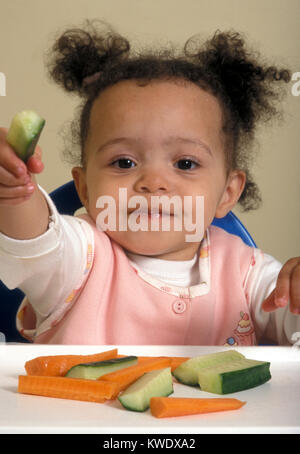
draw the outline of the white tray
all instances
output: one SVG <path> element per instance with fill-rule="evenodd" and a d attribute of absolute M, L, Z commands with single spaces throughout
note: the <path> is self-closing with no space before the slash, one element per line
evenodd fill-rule
<path fill-rule="evenodd" d="M 61 434 L 71 433 L 84 434 L 153 434 L 240 433 L 300 433 L 300 350 L 295 347 L 240 347 L 234 348 L 249 358 L 270 361 L 272 379 L 261 386 L 237 393 L 224 396 L 234 397 L 247 402 L 240 410 L 199 415 L 162 419 L 158 419 L 152 416 L 149 410 L 143 413 L 137 413 L 125 410 L 118 400 L 102 404 L 18 394 L 17 389 L 18 375 L 25 374 L 24 365 L 25 361 L 41 355 L 72 354 L 89 354 L 111 349 L 116 346 L 59 346 L 53 345 L 3 344 L 0 348 L 0 433 L 13 434 L 29 433 L 34 434 L 42 433 Z M 224 347 L 149 346 L 119 346 L 119 354 L 159 356 L 194 356 L 226 350 Z M 175 382 L 173 396 L 190 397 L 219 397 L 195 388 L 182 385 Z"/>

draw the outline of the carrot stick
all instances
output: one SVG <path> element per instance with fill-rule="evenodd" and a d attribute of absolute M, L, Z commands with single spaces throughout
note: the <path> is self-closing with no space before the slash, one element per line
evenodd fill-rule
<path fill-rule="evenodd" d="M 162 359 L 162 358 L 166 359 L 166 358 L 170 360 L 171 361 L 170 365 L 171 369 L 171 371 L 175 370 L 180 364 L 191 358 L 187 357 L 173 357 L 163 356 L 157 357 L 143 356 L 139 356 L 138 359 L 138 363 L 142 364 L 142 363 L 151 359 Z"/>
<path fill-rule="evenodd" d="M 59 398 L 86 401 L 103 403 L 105 400 L 115 398 L 119 392 L 119 388 L 117 383 L 113 383 L 106 381 L 71 378 L 64 377 L 42 376 L 36 376 L 20 375 L 18 383 L 18 392 L 20 393 Z"/>
<path fill-rule="evenodd" d="M 49 376 L 64 376 L 70 368 L 81 363 L 94 362 L 117 357 L 118 350 L 116 349 L 111 350 L 95 354 L 85 355 L 65 355 L 43 356 L 37 357 L 25 363 L 25 369 L 28 375 Z"/>
<path fill-rule="evenodd" d="M 185 357 L 172 357 L 171 360 L 172 358 L 171 365 L 171 371 L 175 370 L 178 366 L 189 359 L 191 358 Z"/>
<path fill-rule="evenodd" d="M 205 413 L 222 411 L 239 409 L 246 403 L 234 398 L 198 398 L 164 397 L 152 397 L 150 400 L 150 409 L 152 415 L 158 418 L 181 416 Z"/>
<path fill-rule="evenodd" d="M 141 364 L 133 365 L 101 376 L 100 379 L 104 381 L 117 382 L 122 392 L 125 389 L 132 383 L 145 373 L 150 371 L 164 368 L 170 366 L 171 362 L 171 358 L 151 358 L 148 360 L 143 360 Z"/>
<path fill-rule="evenodd" d="M 138 363 L 141 364 L 145 362 L 145 361 L 149 361 L 151 359 L 158 359 L 167 358 L 171 361 L 170 368 L 171 366 L 171 371 L 175 370 L 178 366 L 189 359 L 191 358 L 187 357 L 179 357 L 159 356 L 154 357 L 150 356 L 138 356 Z M 126 355 L 117 355 L 118 359 L 120 357 L 128 356 Z"/>

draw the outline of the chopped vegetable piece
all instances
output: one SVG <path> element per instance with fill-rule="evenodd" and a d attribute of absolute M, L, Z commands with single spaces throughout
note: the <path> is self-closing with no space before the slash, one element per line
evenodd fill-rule
<path fill-rule="evenodd" d="M 10 126 L 7 136 L 7 141 L 22 160 L 25 162 L 32 156 L 45 123 L 45 120 L 42 118 L 35 112 L 31 110 L 26 110 L 16 114 L 13 119 Z"/>
<path fill-rule="evenodd" d="M 173 371 L 173 374 L 178 381 L 184 384 L 191 385 L 198 385 L 198 372 L 204 368 L 231 361 L 235 359 L 245 358 L 243 355 L 235 350 L 229 350 L 195 357 L 194 357 L 184 362 Z"/>
<path fill-rule="evenodd" d="M 169 396 L 173 391 L 173 382 L 170 367 L 162 369 L 154 370 L 146 373 L 129 386 L 118 398 L 122 405 L 129 410 L 142 412 L 148 409 L 150 405 L 150 398 L 156 396 Z"/>
<path fill-rule="evenodd" d="M 157 357 L 143 356 L 139 356 L 138 359 L 138 363 L 140 364 L 144 362 L 152 359 L 154 360 L 165 358 L 163 359 L 168 359 L 170 360 L 171 370 L 172 372 L 181 364 L 186 361 L 190 359 L 190 357 L 177 357 L 163 356 Z"/>
<path fill-rule="evenodd" d="M 113 349 L 99 353 L 87 355 L 64 355 L 42 356 L 30 360 L 25 363 L 25 369 L 28 375 L 49 376 L 64 376 L 70 368 L 77 364 L 84 363 L 99 361 L 107 359 L 116 358 L 119 349 Z"/>
<path fill-rule="evenodd" d="M 205 368 L 199 371 L 198 378 L 201 390 L 213 393 L 222 394 L 232 393 L 255 387 L 262 384 L 271 379 L 270 368 L 270 363 L 248 359 L 246 358 L 225 363 L 210 367 Z"/>
<path fill-rule="evenodd" d="M 104 375 L 117 370 L 127 368 L 130 366 L 137 364 L 138 360 L 136 356 L 127 356 L 129 357 L 115 358 L 101 361 L 79 364 L 74 366 L 67 372 L 66 377 L 80 378 L 91 379 L 98 379 Z"/>
<path fill-rule="evenodd" d="M 95 402 L 99 402 L 101 403 L 108 399 L 113 399 L 118 395 L 119 391 L 118 384 L 106 381 L 71 378 L 52 376 L 33 376 L 24 375 L 19 376 L 18 391 L 20 393 L 59 398 L 86 401 Z"/>
<path fill-rule="evenodd" d="M 171 357 L 171 370 L 172 372 L 183 363 L 190 359 L 189 357 Z"/>
<path fill-rule="evenodd" d="M 136 380 L 144 374 L 153 370 L 161 369 L 171 365 L 171 358 L 160 358 L 154 359 L 148 358 L 150 359 L 143 359 L 142 363 L 119 370 L 105 375 L 101 376 L 101 380 L 106 380 L 118 383 L 121 390 L 124 390 Z"/>
<path fill-rule="evenodd" d="M 194 398 L 172 397 L 152 397 L 150 400 L 150 409 L 152 415 L 158 418 L 192 415 L 198 414 L 231 410 L 235 410 L 241 408 L 246 403 L 234 398 Z"/>

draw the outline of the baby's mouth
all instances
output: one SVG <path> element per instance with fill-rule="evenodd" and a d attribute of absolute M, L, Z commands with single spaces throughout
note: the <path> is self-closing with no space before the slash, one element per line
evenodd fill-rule
<path fill-rule="evenodd" d="M 152 209 L 154 210 L 148 209 L 149 210 L 146 209 L 136 208 L 134 209 L 129 209 L 128 211 L 128 215 L 135 213 L 138 217 L 138 215 L 142 217 L 148 216 L 148 218 L 159 218 L 167 216 L 174 217 L 174 213 L 167 211 L 160 209 L 162 208 L 156 209 Z"/>

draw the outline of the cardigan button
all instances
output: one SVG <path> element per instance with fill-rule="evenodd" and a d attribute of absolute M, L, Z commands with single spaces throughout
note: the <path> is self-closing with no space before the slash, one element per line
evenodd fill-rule
<path fill-rule="evenodd" d="M 172 305 L 173 310 L 176 314 L 180 314 L 184 312 L 185 311 L 187 306 L 185 302 L 182 300 L 175 300 Z"/>

